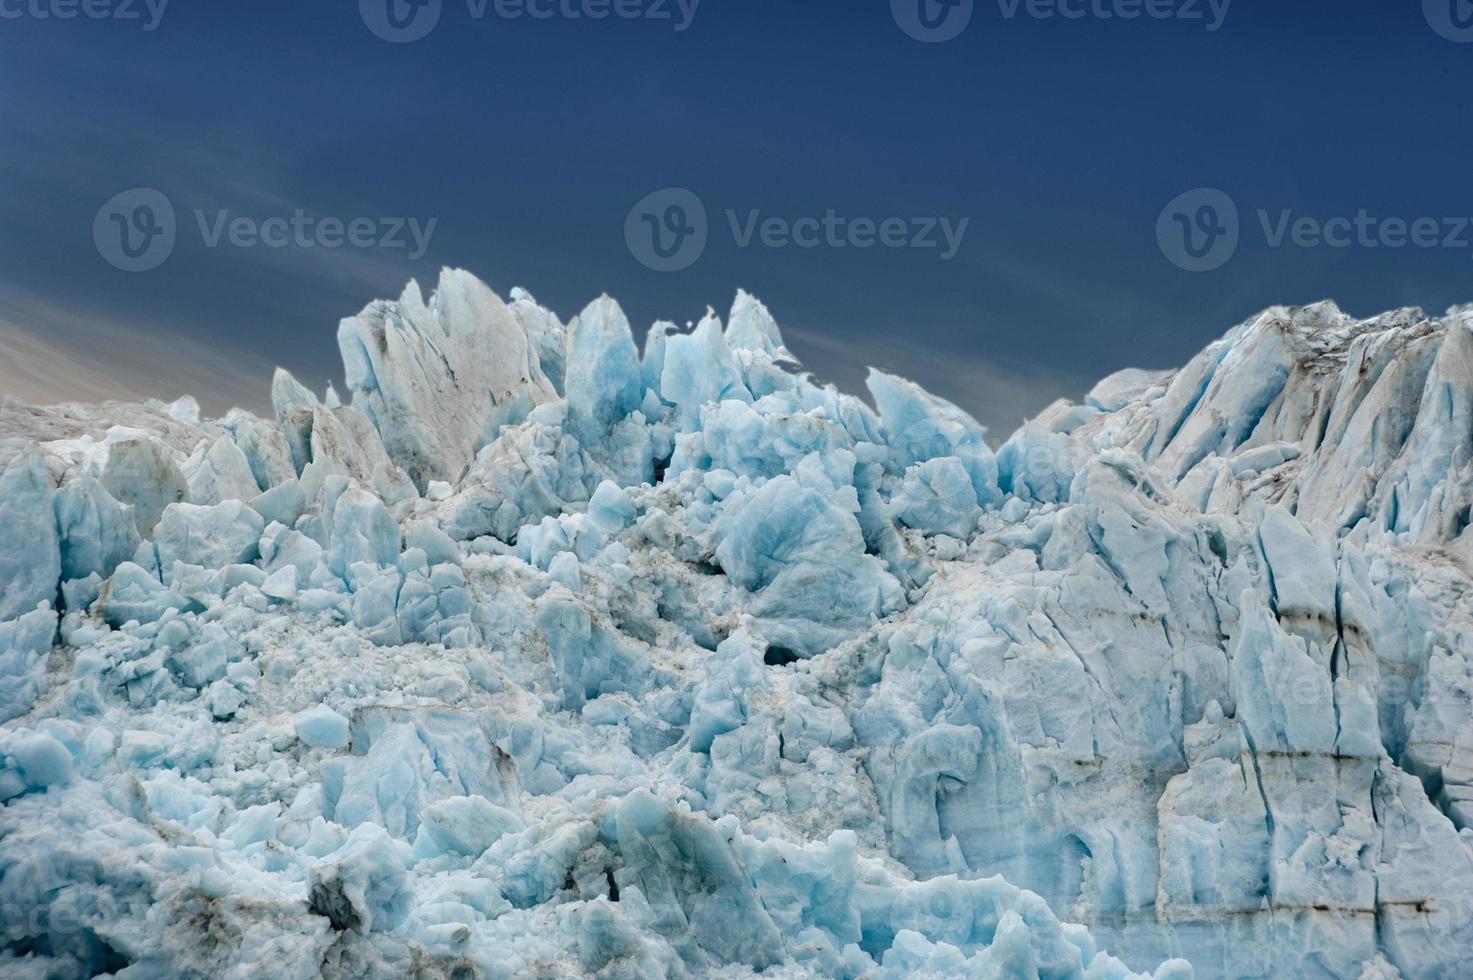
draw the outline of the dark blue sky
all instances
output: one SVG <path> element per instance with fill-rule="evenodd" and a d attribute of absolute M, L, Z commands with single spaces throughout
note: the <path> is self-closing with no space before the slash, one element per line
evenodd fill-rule
<path fill-rule="evenodd" d="M 388 44 L 365 27 L 357 1 L 171 0 L 152 31 L 144 0 L 130 0 L 142 20 L 37 17 L 65 0 L 0 0 L 0 51 L 0 362 L 0 394 L 95 397 L 109 386 L 167 397 L 189 389 L 211 409 L 266 400 L 269 363 L 282 363 L 319 390 L 337 371 L 335 324 L 376 296 L 396 295 L 411 276 L 428 285 L 443 264 L 469 268 L 502 294 L 521 284 L 567 320 L 602 291 L 617 297 L 640 332 L 655 318 L 696 319 L 709 303 L 724 313 L 739 285 L 765 299 L 809 368 L 852 389 L 868 362 L 911 375 L 1004 431 L 1057 395 L 1080 396 L 1097 377 L 1126 366 L 1175 367 L 1236 322 L 1268 305 L 1331 298 L 1362 316 L 1406 304 L 1436 310 L 1473 299 L 1473 230 L 1459 247 L 1269 246 L 1256 213 L 1438 220 L 1444 239 L 1473 211 L 1473 45 L 1440 37 L 1420 0 L 1235 0 L 1214 32 L 1201 19 L 1102 19 L 1088 10 L 1132 0 L 1073 0 L 1087 16 L 1035 18 L 1009 0 L 977 0 L 966 30 L 946 43 L 918 43 L 899 28 L 888 0 L 701 0 L 688 27 L 656 19 L 474 16 L 467 0 L 445 0 L 435 30 L 414 43 Z M 944 262 L 935 248 L 738 247 L 725 212 L 742 216 L 969 219 L 957 256 Z M 373 218 L 437 219 L 427 253 L 413 260 L 405 248 L 206 247 L 193 212 L 209 216 Z M 676 273 L 650 271 L 625 246 L 625 218 L 639 199 L 666 186 L 694 190 L 710 214 L 709 244 L 697 263 Z M 1241 246 L 1212 272 L 1184 272 L 1162 255 L 1156 221 L 1173 197 L 1199 186 L 1223 189 L 1242 213 Z M 111 196 L 137 186 L 162 191 L 179 215 L 175 251 L 151 272 L 120 272 L 94 246 L 93 221 Z M 1190 3 L 1211 20 L 1208 0 L 1152 0 L 1174 11 Z M 1427 0 L 1451 12 L 1473 14 L 1466 0 Z M 645 11 L 657 0 L 619 0 Z"/>

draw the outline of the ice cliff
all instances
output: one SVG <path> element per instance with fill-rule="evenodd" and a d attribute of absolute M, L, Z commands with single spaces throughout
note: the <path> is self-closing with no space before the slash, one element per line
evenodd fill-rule
<path fill-rule="evenodd" d="M 972 418 L 909 382 L 875 371 L 868 402 L 815 383 L 794 364 L 766 307 L 742 292 L 726 320 L 652 327 L 641 353 L 617 304 L 600 298 L 567 325 L 520 290 L 505 301 L 469 274 L 448 270 L 427 301 L 417 285 L 343 322 L 338 335 L 351 397 L 317 394 L 278 371 L 271 417 L 200 418 L 194 403 L 0 408 L 0 973 L 7 977 L 650 976 L 1121 978 L 1126 977 L 1468 977 L 1473 931 L 1473 308 L 1434 318 L 1410 309 L 1359 322 L 1329 305 L 1272 309 L 1232 330 L 1178 372 L 1123 371 L 1020 428 L 995 453 Z"/>

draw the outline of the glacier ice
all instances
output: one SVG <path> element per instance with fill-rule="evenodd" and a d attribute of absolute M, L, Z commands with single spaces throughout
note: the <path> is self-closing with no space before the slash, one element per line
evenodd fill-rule
<path fill-rule="evenodd" d="M 1473 308 L 1353 319 L 1330 304 L 1266 310 L 1175 371 L 1125 371 L 1102 380 L 1080 404 L 1056 403 L 995 448 L 967 414 L 908 381 L 873 370 L 868 405 L 802 373 L 763 303 L 740 291 L 725 323 L 711 310 L 691 329 L 656 323 L 640 349 L 618 304 L 600 297 L 566 325 L 522 289 L 505 301 L 468 273 L 447 270 L 427 300 L 417 284 L 343 322 L 338 334 L 350 399 L 316 394 L 282 370 L 272 380 L 272 415 L 202 419 L 194 403 L 0 408 L 0 975 L 25 977 L 334 976 L 1331 977 L 1463 977 L 1473 952 Z"/>
<path fill-rule="evenodd" d="M 32 446 L 8 462 L 0 476 L 0 563 L 0 621 L 10 620 L 53 599 L 60 576 L 60 550 L 54 502 L 55 490 L 40 452 Z"/>
<path fill-rule="evenodd" d="M 326 705 L 319 705 L 297 712 L 294 716 L 294 725 L 297 736 L 304 744 L 316 748 L 342 749 L 348 745 L 350 732 L 348 719 Z"/>

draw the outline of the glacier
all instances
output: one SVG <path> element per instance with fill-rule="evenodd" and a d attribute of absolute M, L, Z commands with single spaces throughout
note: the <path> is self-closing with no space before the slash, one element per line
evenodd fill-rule
<path fill-rule="evenodd" d="M 653 325 L 641 350 L 619 305 L 603 296 L 567 324 L 519 288 L 504 299 L 467 272 L 446 269 L 427 300 L 417 283 L 339 326 L 347 399 L 276 372 L 268 419 L 240 410 L 206 420 L 194 402 L 37 406 L 0 404 L 0 967 L 4 977 L 541 977 L 1458 978 L 1473 965 L 1473 306 L 1354 319 L 1331 304 L 1270 309 L 1234 328 L 1178 371 L 1120 371 L 1078 403 L 1057 402 L 995 447 L 968 414 L 905 379 L 873 370 L 868 401 L 816 382 L 795 360 L 766 306 L 740 291 L 728 316 Z"/>

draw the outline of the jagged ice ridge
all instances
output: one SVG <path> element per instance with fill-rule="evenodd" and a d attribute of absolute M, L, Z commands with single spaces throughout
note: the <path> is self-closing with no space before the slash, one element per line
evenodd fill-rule
<path fill-rule="evenodd" d="M 5 977 L 355 976 L 1320 977 L 1461 977 L 1473 950 L 1473 307 L 1436 319 L 1408 309 L 1361 322 L 1328 305 L 1272 309 L 1235 328 L 1179 371 L 1113 374 L 1079 404 L 1057 403 L 993 451 L 971 417 L 908 381 L 873 371 L 869 406 L 801 373 L 764 305 L 740 292 L 727 321 L 654 325 L 641 353 L 617 304 L 603 297 L 566 325 L 519 289 L 506 302 L 466 272 L 446 271 L 427 301 L 416 284 L 340 325 L 350 404 L 277 372 L 269 420 L 238 410 L 203 421 L 193 403 L 0 408 L 0 966 Z"/>

